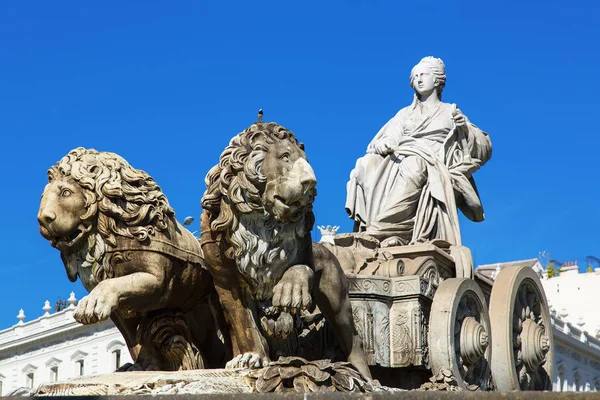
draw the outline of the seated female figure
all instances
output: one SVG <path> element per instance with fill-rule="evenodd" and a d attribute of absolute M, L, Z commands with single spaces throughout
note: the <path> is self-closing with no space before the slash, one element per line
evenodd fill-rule
<path fill-rule="evenodd" d="M 401 245 L 442 239 L 453 245 L 461 246 L 457 207 L 471 220 L 479 222 L 484 219 L 483 209 L 472 174 L 491 157 L 491 143 L 488 135 L 471 123 L 454 104 L 442 103 L 441 98 L 446 79 L 444 62 L 433 57 L 424 57 L 411 71 L 410 82 L 415 94 L 413 103 L 399 111 L 389 122 L 384 125 L 368 146 L 366 155 L 358 160 L 347 185 L 346 211 L 355 222 L 355 231 L 364 232 L 379 238 L 387 238 L 392 245 Z"/>

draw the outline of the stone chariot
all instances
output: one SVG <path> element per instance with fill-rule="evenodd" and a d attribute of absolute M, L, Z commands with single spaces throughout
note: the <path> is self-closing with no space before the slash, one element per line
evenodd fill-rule
<path fill-rule="evenodd" d="M 350 278 L 355 323 L 363 338 L 368 362 L 373 368 L 373 375 L 390 384 L 390 380 L 403 380 L 401 387 L 417 387 L 423 380 L 422 373 L 434 375 L 426 387 L 450 383 L 466 390 L 551 390 L 553 344 L 548 305 L 538 277 L 530 268 L 503 269 L 494 281 L 474 272 L 471 251 L 462 244 L 457 209 L 470 220 L 478 223 L 486 218 L 473 174 L 491 158 L 491 141 L 488 134 L 469 121 L 456 105 L 442 102 L 442 93 L 446 83 L 445 65 L 441 59 L 426 56 L 411 70 L 410 83 L 415 92 L 412 104 L 403 108 L 379 130 L 350 174 L 345 208 L 354 223 L 354 234 L 336 236 L 330 243 Z"/>
<path fill-rule="evenodd" d="M 538 277 L 532 269 L 527 267 L 504 268 L 494 280 L 476 272 L 470 277 L 461 276 L 447 244 L 442 242 L 381 248 L 377 239 L 361 234 L 341 234 L 334 237 L 335 246 L 329 246 L 335 250 L 350 281 L 350 293 L 355 324 L 362 338 L 366 356 L 374 377 L 386 385 L 405 388 L 483 390 L 551 390 L 553 371 L 553 342 L 548 304 Z"/>

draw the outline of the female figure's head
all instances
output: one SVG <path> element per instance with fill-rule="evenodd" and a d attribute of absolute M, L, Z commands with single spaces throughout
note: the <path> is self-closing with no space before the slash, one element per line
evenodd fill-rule
<path fill-rule="evenodd" d="M 442 92 L 444 88 L 446 79 L 445 66 L 441 59 L 430 56 L 422 58 L 419 63 L 411 69 L 410 82 L 411 86 L 415 91 L 416 98 L 419 99 L 423 96 L 427 96 L 435 92 L 440 101 L 442 98 Z"/>

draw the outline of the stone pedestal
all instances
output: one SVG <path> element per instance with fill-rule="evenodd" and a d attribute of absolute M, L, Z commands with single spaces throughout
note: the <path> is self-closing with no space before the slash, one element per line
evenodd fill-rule
<path fill-rule="evenodd" d="M 427 342 L 427 327 L 432 298 L 429 282 L 419 276 L 409 276 L 388 278 L 384 277 L 355 275 L 349 276 L 350 286 L 350 294 L 355 325 L 362 338 L 368 363 L 373 366 L 394 367 L 422 366 L 428 369 Z"/>
<path fill-rule="evenodd" d="M 362 263 L 355 266 L 354 273 L 348 275 L 355 326 L 362 338 L 367 360 L 375 376 L 385 384 L 405 388 L 417 387 L 431 376 L 428 341 L 428 333 L 431 306 L 436 289 L 441 281 L 455 276 L 454 261 L 448 250 L 439 247 L 433 244 L 421 244 L 417 245 L 371 249 L 371 254 L 363 259 Z M 378 376 L 377 370 L 381 372 L 385 376 Z"/>

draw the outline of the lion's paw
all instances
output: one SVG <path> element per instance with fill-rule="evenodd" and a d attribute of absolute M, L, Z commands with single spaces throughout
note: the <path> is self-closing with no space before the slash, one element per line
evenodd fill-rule
<path fill-rule="evenodd" d="M 76 321 L 86 325 L 107 320 L 118 305 L 118 295 L 113 291 L 100 290 L 100 285 L 80 300 L 73 314 L 73 316 Z"/>
<path fill-rule="evenodd" d="M 295 313 L 296 311 L 309 309 L 312 303 L 311 289 L 314 272 L 308 267 L 304 265 L 296 265 L 288 269 L 274 288 L 273 291 L 272 305 L 282 311 L 287 312 Z"/>
<path fill-rule="evenodd" d="M 271 360 L 267 357 L 264 357 L 257 353 L 245 353 L 239 355 L 235 357 L 226 364 L 226 368 L 230 369 L 239 368 L 259 368 L 268 366 Z"/>

